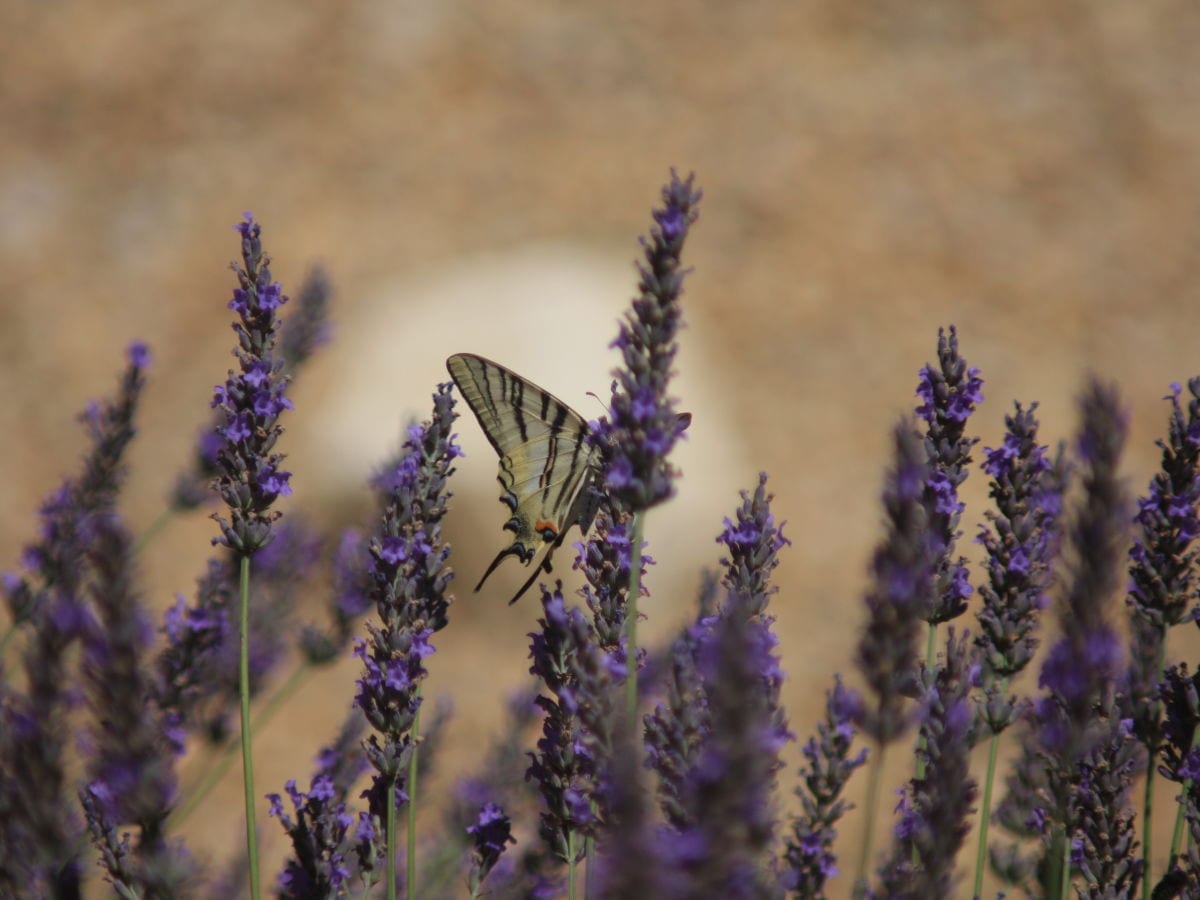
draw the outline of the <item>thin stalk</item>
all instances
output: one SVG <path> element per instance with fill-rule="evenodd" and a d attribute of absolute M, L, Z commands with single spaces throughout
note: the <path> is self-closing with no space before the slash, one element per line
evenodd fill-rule
<path fill-rule="evenodd" d="M 640 571 L 642 567 L 642 545 L 644 525 L 644 512 L 634 513 L 631 529 L 631 552 L 630 585 L 627 598 L 626 621 L 626 656 L 628 673 L 626 680 L 626 695 L 627 719 L 631 734 L 637 734 L 638 689 L 637 648 L 638 601 L 640 593 Z"/>
<path fill-rule="evenodd" d="M 1070 859 L 1071 843 L 1064 830 L 1061 840 L 1062 842 L 1062 850 L 1059 861 L 1060 869 L 1060 876 L 1058 896 L 1061 900 L 1065 900 L 1069 896 L 1071 877 L 1071 863 Z"/>
<path fill-rule="evenodd" d="M 1142 892 L 1143 900 L 1151 900 L 1152 891 L 1151 876 L 1153 790 L 1154 784 L 1156 747 L 1148 748 L 1148 753 L 1143 802 L 1143 888 Z M 1165 626 L 1160 632 L 1159 649 L 1157 659 L 1155 684 L 1161 683 L 1165 658 Z M 1152 706 L 1152 721 L 1157 722 L 1159 718 L 1159 705 L 1156 699 Z"/>
<path fill-rule="evenodd" d="M 250 557 L 242 554 L 240 561 L 240 651 L 239 669 L 241 726 L 241 737 L 246 827 L 246 842 L 252 900 L 261 900 L 256 832 L 255 795 L 253 776 L 252 733 L 250 718 L 249 663 L 249 637 Z"/>
<path fill-rule="evenodd" d="M 1168 863 L 1168 870 L 1178 857 L 1183 838 L 1184 822 L 1184 806 L 1181 802 L 1178 806 Z M 1200 726 L 1194 729 L 1191 745 L 1194 749 L 1200 742 Z M 1181 792 L 1184 796 L 1189 792 L 1193 783 L 1189 778 L 1183 782 Z"/>
<path fill-rule="evenodd" d="M 982 804 L 979 813 L 979 835 L 976 859 L 973 895 L 976 899 L 982 897 L 982 886 L 987 859 L 987 838 L 989 826 L 994 778 L 996 769 L 1000 736 L 997 732 L 990 739 L 988 761 Z M 1006 689 L 1006 679 L 1002 683 L 1002 691 Z"/>
<path fill-rule="evenodd" d="M 865 807 L 866 821 L 864 825 L 861 852 L 855 880 L 854 895 L 859 897 L 864 895 L 867 882 L 867 871 L 873 848 L 873 827 L 877 809 L 885 756 L 885 745 L 880 744 L 870 771 Z"/>
<path fill-rule="evenodd" d="M 568 854 L 569 858 L 568 871 L 568 900 L 576 900 L 577 896 L 577 871 L 576 834 L 572 831 L 568 837 Z"/>
<path fill-rule="evenodd" d="M 592 896 L 594 883 L 595 871 L 595 841 L 593 836 L 589 835 L 585 838 L 584 851 L 585 865 L 584 896 L 585 900 Z"/>
<path fill-rule="evenodd" d="M 385 835 L 387 859 L 387 900 L 396 900 L 397 895 L 396 884 L 397 873 L 396 868 L 396 808 L 395 799 L 397 776 L 393 775 L 388 785 L 386 805 L 386 831 Z"/>
<path fill-rule="evenodd" d="M 15 621 L 10 624 L 0 640 L 0 662 L 2 662 L 6 652 L 8 645 L 15 636 L 17 629 L 17 624 Z"/>
<path fill-rule="evenodd" d="M 131 549 L 131 556 L 138 556 L 144 548 L 170 520 L 176 511 L 169 506 L 160 512 L 135 540 Z"/>
<path fill-rule="evenodd" d="M 416 807 L 418 766 L 420 709 L 419 705 L 414 715 L 412 730 L 412 750 L 408 766 L 406 792 L 408 796 L 407 807 L 406 862 L 406 900 L 416 900 L 416 842 Z"/>
<path fill-rule="evenodd" d="M 199 782 L 184 791 L 187 800 L 173 811 L 170 817 L 171 827 L 178 827 L 194 812 L 227 771 L 235 758 L 239 745 L 237 741 L 230 740 L 221 747 L 219 756 Z M 302 685 L 315 669 L 306 659 L 272 695 L 253 718 L 252 731 L 255 736 L 262 731 L 286 702 Z"/>

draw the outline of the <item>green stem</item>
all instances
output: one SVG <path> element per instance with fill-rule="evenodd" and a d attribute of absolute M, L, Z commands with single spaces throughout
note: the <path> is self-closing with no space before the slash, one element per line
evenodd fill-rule
<path fill-rule="evenodd" d="M 1150 747 L 1148 754 L 1143 803 L 1143 900 L 1150 900 L 1152 893 L 1151 875 L 1153 786 L 1156 767 L 1155 760 L 1156 748 Z M 1165 659 L 1165 626 L 1159 631 L 1159 645 L 1157 659 L 1155 684 L 1161 683 Z M 1152 705 L 1152 721 L 1157 722 L 1160 716 L 1159 705 L 1156 699 Z"/>
<path fill-rule="evenodd" d="M 159 513 L 156 517 L 136 539 L 131 549 L 131 555 L 135 557 L 139 555 L 144 548 L 171 519 L 175 511 L 172 507 L 168 507 Z"/>
<path fill-rule="evenodd" d="M 1000 737 L 999 733 L 994 733 L 990 741 L 987 769 L 982 803 L 979 814 L 979 835 L 976 860 L 973 896 L 979 899 L 982 895 L 982 886 L 987 860 L 987 839 L 990 817 L 994 778 L 996 769 Z M 1004 680 L 1002 690 L 1006 690 L 1006 680 Z"/>
<path fill-rule="evenodd" d="M 15 621 L 10 624 L 0 640 L 0 662 L 3 661 L 8 645 L 15 636 L 17 629 L 17 624 Z"/>
<path fill-rule="evenodd" d="M 1178 857 L 1183 838 L 1184 822 L 1184 804 L 1180 803 L 1178 807 L 1168 862 L 1168 871 Z M 1200 725 L 1194 729 L 1191 745 L 1194 749 L 1200 742 Z M 1191 789 L 1193 782 L 1189 779 L 1183 782 L 1181 794 L 1186 795 Z"/>
<path fill-rule="evenodd" d="M 396 868 L 396 813 L 395 794 L 397 777 L 393 776 L 389 782 L 386 800 L 386 830 L 385 835 L 387 859 L 387 900 L 396 900 L 397 895 L 396 884 L 397 873 Z"/>
<path fill-rule="evenodd" d="M 585 839 L 584 851 L 585 863 L 584 896 L 585 900 L 593 895 L 593 881 L 595 874 L 595 841 L 593 836 L 589 835 Z M 595 804 L 592 805 L 594 810 Z"/>
<path fill-rule="evenodd" d="M 1071 875 L 1071 862 L 1070 858 L 1071 842 L 1064 829 L 1061 839 L 1062 843 L 1062 849 L 1059 862 L 1060 868 L 1060 876 L 1058 897 L 1062 900 L 1067 900 L 1070 891 Z"/>
<path fill-rule="evenodd" d="M 246 842 L 252 900 L 261 900 L 256 836 L 255 793 L 253 780 L 252 735 L 250 716 L 249 663 L 249 642 L 250 558 L 242 554 L 240 562 L 240 658 L 239 665 L 241 732 L 246 830 Z"/>
<path fill-rule="evenodd" d="M 634 513 L 631 529 L 631 551 L 630 584 L 627 598 L 626 619 L 626 656 L 628 673 L 626 680 L 626 694 L 627 718 L 630 734 L 638 734 L 637 723 L 638 702 L 637 639 L 638 604 L 640 592 L 640 576 L 642 565 L 642 545 L 644 525 L 644 512 Z"/>
<path fill-rule="evenodd" d="M 861 852 L 854 885 L 854 896 L 859 897 L 864 896 L 867 883 L 867 871 L 872 853 L 874 822 L 876 815 L 885 757 L 885 745 L 880 744 L 870 772 L 865 807 L 866 821 L 864 825 Z"/>
<path fill-rule="evenodd" d="M 416 846 L 416 809 L 419 743 L 419 727 L 420 709 L 419 705 L 414 715 L 411 737 L 413 746 L 408 766 L 406 792 L 408 796 L 407 807 L 406 862 L 406 900 L 415 900 L 417 863 Z"/>
<path fill-rule="evenodd" d="M 568 854 L 569 858 L 568 871 L 568 900 L 576 900 L 577 894 L 577 883 L 576 836 L 574 832 L 571 832 L 568 837 Z"/>
<path fill-rule="evenodd" d="M 171 813 L 170 821 L 172 828 L 177 828 L 194 812 L 231 766 L 239 746 L 238 742 L 230 740 L 223 745 L 215 762 L 204 774 L 200 781 L 184 791 L 187 800 Z M 288 679 L 272 695 L 253 718 L 252 733 L 256 735 L 264 729 L 276 714 L 314 671 L 312 664 L 305 659 L 291 674 Z"/>

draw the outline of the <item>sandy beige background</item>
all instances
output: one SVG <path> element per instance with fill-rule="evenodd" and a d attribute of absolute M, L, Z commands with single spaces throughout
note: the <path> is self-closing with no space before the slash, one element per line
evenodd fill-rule
<path fill-rule="evenodd" d="M 1154 469 L 1168 383 L 1200 373 L 1196 344 L 1200 227 L 1199 10 L 1193 2 L 863 2 L 749 3 L 355 2 L 205 5 L 169 0 L 156 4 L 7 2 L 0 11 L 0 519 L 0 566 L 12 566 L 33 528 L 38 501 L 77 460 L 82 441 L 74 417 L 87 399 L 110 391 L 126 342 L 143 337 L 156 355 L 124 507 L 135 528 L 151 522 L 229 363 L 228 263 L 239 249 L 230 226 L 247 209 L 259 216 L 277 276 L 291 292 L 314 261 L 326 266 L 335 287 L 336 343 L 299 378 L 283 443 L 297 477 L 288 513 L 311 515 L 330 528 L 357 521 L 368 508 L 360 481 L 409 415 L 422 415 L 446 354 L 471 349 L 499 357 L 594 416 L 615 358 L 604 350 L 635 283 L 631 262 L 668 167 L 695 171 L 706 195 L 691 243 L 679 396 L 697 415 L 677 506 L 650 519 L 651 552 L 661 557 L 647 634 L 660 637 L 686 613 L 699 566 L 715 562 L 720 518 L 761 468 L 769 471 L 789 537 L 776 605 L 793 730 L 808 734 L 833 671 L 849 671 L 890 425 L 913 404 L 916 370 L 933 355 L 938 325 L 957 323 L 966 357 L 984 370 L 987 400 L 974 422 L 985 444 L 995 444 L 1012 399 L 1041 400 L 1047 438 L 1066 438 L 1074 425 L 1073 399 L 1089 370 L 1120 382 L 1133 417 L 1126 471 L 1138 491 Z M 504 694 L 521 681 L 535 603 L 502 607 L 516 572 L 483 597 L 467 590 L 501 541 L 489 448 L 466 418 L 461 512 L 454 523 L 460 599 L 433 665 L 431 691 L 453 693 L 459 710 L 437 791 L 498 726 Z M 352 690 L 353 661 L 313 682 L 258 746 L 262 792 L 307 773 Z M 200 515 L 172 523 L 145 555 L 146 599 L 161 608 L 200 571 L 214 526 Z M 237 845 L 237 780 L 229 779 L 188 834 L 198 851 L 220 860 Z M 967 537 L 981 517 L 984 482 L 968 482 Z M 283 849 L 274 823 L 264 824 L 270 871 Z"/>

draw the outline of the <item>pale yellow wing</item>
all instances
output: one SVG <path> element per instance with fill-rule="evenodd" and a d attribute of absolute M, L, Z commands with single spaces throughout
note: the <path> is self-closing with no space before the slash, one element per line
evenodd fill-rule
<path fill-rule="evenodd" d="M 480 581 L 476 591 L 506 556 L 515 555 L 528 566 L 539 546 L 548 545 L 546 554 L 513 602 L 528 588 L 541 570 L 550 571 L 550 553 L 563 542 L 567 529 L 578 523 L 585 532 L 596 512 L 595 481 L 597 474 L 597 452 L 586 443 L 587 425 L 582 417 L 559 399 L 503 366 L 474 354 L 458 354 L 447 359 L 447 368 L 499 457 L 500 498 L 513 514 L 503 527 L 515 534 L 512 543 L 498 554 Z"/>

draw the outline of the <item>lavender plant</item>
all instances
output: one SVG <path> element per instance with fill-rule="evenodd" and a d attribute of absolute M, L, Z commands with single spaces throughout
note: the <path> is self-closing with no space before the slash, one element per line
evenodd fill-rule
<path fill-rule="evenodd" d="M 415 896 L 415 804 L 421 684 L 427 673 L 424 660 L 436 651 L 429 639 L 446 625 L 451 596 L 445 592 L 454 574 L 447 564 L 450 549 L 440 533 L 448 502 L 447 482 L 454 469 L 453 460 L 462 454 L 451 431 L 456 416 L 450 386 L 442 384 L 434 395 L 432 420 L 410 427 L 401 460 L 387 476 L 391 494 L 376 534 L 370 539 L 371 593 L 380 621 L 368 623 L 369 641 L 360 641 L 354 650 L 365 666 L 355 699 L 375 733 L 366 740 L 366 754 L 376 773 L 369 795 L 372 815 L 385 824 L 388 897 L 394 899 L 396 887 L 396 807 L 409 804 L 406 890 L 410 898 Z"/>
<path fill-rule="evenodd" d="M 211 442 L 222 544 L 190 597 L 169 609 L 157 653 L 141 602 L 134 546 L 115 507 L 148 353 L 135 344 L 116 399 L 88 409 L 90 448 L 83 467 L 44 503 L 40 534 L 2 583 L 20 666 L 0 676 L 0 895 L 82 896 L 100 876 L 125 898 L 255 894 L 259 882 L 251 838 L 235 872 L 206 873 L 180 842 L 175 766 L 201 735 L 223 736 L 236 682 L 245 739 L 252 695 L 263 728 L 275 699 L 260 692 L 279 660 L 293 656 L 303 672 L 345 656 L 363 611 L 376 611 L 355 651 L 362 665 L 353 712 L 303 790 L 293 779 L 269 802 L 292 847 L 275 889 L 286 897 L 346 896 L 404 884 L 408 895 L 568 897 L 580 893 L 579 862 L 587 856 L 589 897 L 824 897 L 833 890 L 850 781 L 868 759 L 856 737 L 874 742 L 856 893 L 865 894 L 884 751 L 917 725 L 918 773 L 904 787 L 892 845 L 874 876 L 878 896 L 949 897 L 959 892 L 959 858 L 975 794 L 967 754 L 979 734 L 992 739 L 978 844 L 1000 876 L 1033 894 L 1089 897 L 1190 896 L 1200 891 L 1199 688 L 1187 665 L 1164 667 L 1166 629 L 1189 618 L 1194 594 L 1200 379 L 1174 390 L 1162 468 L 1137 512 L 1138 537 L 1130 554 L 1132 647 L 1128 670 L 1110 611 L 1130 512 L 1116 469 L 1125 428 L 1114 390 L 1092 386 L 1085 395 L 1078 450 L 1082 484 L 1061 560 L 1056 553 L 1065 468 L 1039 441 L 1035 406 L 1014 408 L 1002 446 L 985 452 L 994 506 L 979 533 L 985 565 L 975 574 L 955 548 L 965 511 L 958 494 L 974 442 L 964 429 L 982 394 L 979 374 L 960 357 L 954 328 L 939 333 L 938 361 L 921 372 L 923 439 L 902 421 L 884 491 L 886 533 L 872 559 L 866 622 L 855 653 L 864 696 L 835 680 L 795 784 L 781 784 L 780 750 L 789 738 L 773 624 L 774 574 L 785 540 L 763 474 L 720 530 L 722 575 L 709 578 L 697 612 L 669 648 L 639 652 L 633 632 L 645 565 L 640 515 L 674 491 L 669 453 L 687 424 L 667 394 L 679 320 L 682 246 L 700 198 L 691 181 L 672 177 L 646 242 L 640 292 L 615 341 L 623 356 L 609 416 L 591 430 L 603 468 L 595 529 L 579 544 L 580 604 L 548 591 L 530 654 L 540 689 L 514 702 L 505 734 L 445 808 L 440 837 L 417 836 L 418 793 L 448 717 L 422 703 L 434 635 L 448 624 L 449 548 L 442 535 L 457 448 L 450 386 L 437 389 L 432 420 L 409 430 L 402 452 L 372 483 L 382 502 L 372 537 L 347 534 L 334 556 L 327 627 L 292 628 L 294 596 L 318 578 L 327 541 L 276 509 L 291 485 L 277 449 L 288 376 L 324 334 L 324 285 L 318 280 L 280 331 L 281 289 L 272 279 L 254 220 L 239 225 L 243 252 L 234 299 L 237 367 L 216 393 L 218 424 Z M 1166 873 L 1149 872 L 1149 831 L 1128 800 L 1148 749 L 1149 766 L 1178 787 L 1179 820 Z M 989 847 L 986 832 L 998 740 L 1005 732 L 1021 743 L 996 820 L 1029 842 Z M 1041 666 L 1040 693 L 1031 704 L 1013 683 L 1035 657 L 1039 613 L 1053 581 L 1062 583 L 1056 638 Z M 951 628 L 941 659 L 919 664 L 919 633 L 961 613 L 979 584 L 978 637 Z M 659 701 L 641 723 L 613 712 L 620 683 L 635 702 L 639 688 Z M 800 809 L 780 836 L 776 790 L 795 786 Z M 397 848 L 396 810 L 407 810 L 407 850 Z M 99 867 L 84 865 L 89 839 Z"/>
<path fill-rule="evenodd" d="M 641 592 L 643 515 L 647 509 L 670 498 L 677 472 L 666 458 L 690 422 L 690 416 L 677 413 L 667 390 L 677 347 L 676 336 L 681 320 L 680 298 L 683 284 L 682 251 L 691 225 L 696 221 L 701 193 L 693 188 L 693 176 L 681 180 L 672 170 L 670 182 L 662 189 L 663 207 L 652 212 L 656 224 L 643 240 L 644 262 L 638 264 L 640 294 L 621 323 L 613 346 L 621 350 L 624 366 L 615 370 L 609 415 L 590 424 L 588 441 L 599 450 L 613 523 L 626 528 L 631 547 L 630 578 L 624 621 L 627 632 L 626 657 L 629 662 L 626 684 L 627 716 L 632 724 L 637 713 L 637 604 Z"/>
<path fill-rule="evenodd" d="M 870 776 L 866 805 L 867 819 L 855 882 L 864 885 L 871 857 L 873 821 L 876 810 L 885 749 L 908 730 L 912 718 L 905 700 L 915 686 L 921 617 L 931 601 L 936 560 L 927 529 L 929 519 L 925 489 L 928 479 L 928 465 L 915 432 L 907 421 L 902 421 L 893 431 L 895 462 L 888 474 L 883 493 L 887 532 L 871 563 L 872 586 L 866 598 L 869 617 L 856 651 L 856 664 L 871 694 L 858 712 L 857 726 L 876 743 L 877 749 Z"/>
<path fill-rule="evenodd" d="M 1147 495 L 1138 501 L 1137 530 L 1130 553 L 1130 585 L 1126 603 L 1130 620 L 1131 650 L 1126 692 L 1126 714 L 1134 720 L 1136 736 L 1146 749 L 1146 763 L 1143 802 L 1143 864 L 1145 872 L 1144 892 L 1149 892 L 1155 759 L 1161 737 L 1161 708 L 1154 696 L 1163 672 L 1167 629 L 1187 620 L 1197 598 L 1195 538 L 1200 532 L 1197 504 L 1200 499 L 1200 377 L 1189 380 L 1186 418 L 1180 404 L 1181 386 L 1173 383 L 1168 399 L 1171 404 L 1167 439 L 1157 441 L 1162 453 L 1161 470 L 1152 478 Z"/>

